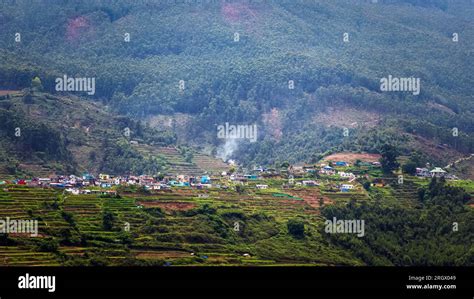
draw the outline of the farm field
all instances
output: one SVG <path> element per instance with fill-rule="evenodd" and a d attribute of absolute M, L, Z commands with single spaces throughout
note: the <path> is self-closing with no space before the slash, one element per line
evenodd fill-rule
<path fill-rule="evenodd" d="M 20 235 L 8 235 L 9 244 L 0 248 L 0 265 L 12 265 L 51 266 L 64 264 L 149 265 L 271 265 L 282 263 L 304 264 L 309 263 L 329 265 L 334 264 L 356 265 L 360 264 L 329 246 L 321 246 L 317 240 L 321 240 L 318 229 L 322 222 L 317 209 L 306 200 L 284 193 L 248 191 L 241 195 L 233 191 L 180 189 L 149 194 L 123 194 L 121 198 L 102 198 L 96 195 L 64 195 L 59 190 L 9 186 L 0 191 L 0 205 L 3 218 L 26 219 L 33 218 L 39 221 L 39 238 Z M 312 238 L 305 240 L 295 240 L 285 232 L 286 220 L 297 217 L 303 219 L 308 223 L 307 229 Z M 102 216 L 105 210 L 114 214 L 112 229 L 104 229 Z M 292 194 L 304 193 L 306 197 L 319 194 L 318 190 L 292 190 Z M 44 249 L 47 242 L 58 244 L 56 249 Z M 128 233 L 124 228 L 127 223 L 130 228 Z M 65 220 L 69 214 L 73 220 Z M 290 248 L 287 242 L 294 243 Z M 240 228 L 235 228 L 237 222 Z"/>
<path fill-rule="evenodd" d="M 282 179 L 260 180 L 259 183 L 271 182 L 272 187 L 264 190 L 256 189 L 254 182 L 240 187 L 197 189 L 185 187 L 148 192 L 140 192 L 132 190 L 120 190 L 118 196 L 91 194 L 74 195 L 65 193 L 60 189 L 27 187 L 15 185 L 3 185 L 0 191 L 0 210 L 2 219 L 34 219 L 38 221 L 38 236 L 34 237 L 23 234 L 2 234 L 0 242 L 0 266 L 53 266 L 64 265 L 87 266 L 93 265 L 168 266 L 270 266 L 274 265 L 359 266 L 368 264 L 357 251 L 350 250 L 328 238 L 324 232 L 326 216 L 322 214 L 322 209 L 330 207 L 347 207 L 351 205 L 363 205 L 376 202 L 381 209 L 415 209 L 420 207 L 417 197 L 418 188 L 428 185 L 429 181 L 410 176 L 403 185 L 395 184 L 394 179 L 386 178 L 387 186 L 374 186 L 367 190 L 357 183 L 355 188 L 347 192 L 335 192 L 332 187 L 333 181 L 329 179 L 323 180 L 320 186 L 283 186 L 287 181 Z M 290 231 L 289 224 L 293 221 L 304 223 L 304 237 Z M 458 181 L 451 184 L 464 186 L 472 192 L 472 181 Z"/>
<path fill-rule="evenodd" d="M 165 171 L 169 174 L 176 174 L 174 175 L 185 173 L 189 175 L 199 175 L 206 171 L 213 173 L 219 173 L 228 170 L 229 166 L 221 160 L 212 157 L 201 153 L 194 153 L 193 158 L 189 161 L 186 160 L 176 147 L 155 147 L 143 144 L 136 147 L 138 151 L 146 157 L 151 156 L 161 157 L 166 162 L 165 167 Z"/>

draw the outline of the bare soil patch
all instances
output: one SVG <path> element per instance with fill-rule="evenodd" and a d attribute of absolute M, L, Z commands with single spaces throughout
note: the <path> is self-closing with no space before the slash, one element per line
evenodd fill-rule
<path fill-rule="evenodd" d="M 137 251 L 133 253 L 137 254 L 136 255 L 136 258 L 145 259 L 157 259 L 172 258 L 176 258 L 189 257 L 191 253 L 180 251 Z"/>
<path fill-rule="evenodd" d="M 6 95 L 9 94 L 17 93 L 20 91 L 16 90 L 0 90 L 0 96 Z"/>
<path fill-rule="evenodd" d="M 339 107 L 329 107 L 326 112 L 317 114 L 313 118 L 314 123 L 322 124 L 326 126 L 331 126 L 351 128 L 364 127 L 370 128 L 374 127 L 379 123 L 381 119 L 380 115 L 375 113 L 357 109 L 351 108 Z"/>
<path fill-rule="evenodd" d="M 287 193 L 293 196 L 297 197 L 302 198 L 305 203 L 314 208 L 320 208 L 319 199 L 323 197 L 323 203 L 326 204 L 331 204 L 332 200 L 325 196 L 321 195 L 320 191 L 316 187 L 311 189 L 297 190 L 293 190 Z"/>
<path fill-rule="evenodd" d="M 182 211 L 189 210 L 196 207 L 196 204 L 192 203 L 178 202 L 166 202 L 146 201 L 138 202 L 145 207 L 157 207 L 161 208 L 165 210 L 177 210 Z"/>
<path fill-rule="evenodd" d="M 379 161 L 381 155 L 377 154 L 361 153 L 337 153 L 325 157 L 324 160 L 329 161 L 344 161 L 353 163 L 357 160 L 361 160 L 363 162 L 374 162 Z"/>

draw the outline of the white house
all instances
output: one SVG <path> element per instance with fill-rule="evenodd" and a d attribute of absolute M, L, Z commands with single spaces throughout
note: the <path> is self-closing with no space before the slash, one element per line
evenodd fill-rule
<path fill-rule="evenodd" d="M 110 175 L 108 174 L 104 174 L 100 173 L 99 175 L 99 179 L 103 181 L 109 180 L 110 179 Z"/>
<path fill-rule="evenodd" d="M 39 185 L 40 184 L 49 184 L 51 181 L 51 179 L 49 178 L 38 178 Z"/>
<path fill-rule="evenodd" d="M 261 185 L 257 184 L 256 187 L 258 189 L 267 189 L 268 187 L 268 185 L 262 185 L 264 184 Z"/>
<path fill-rule="evenodd" d="M 321 168 L 319 172 L 320 172 L 320 174 L 332 175 L 336 174 L 336 170 L 333 168 L 329 166 L 324 166 L 326 167 Z"/>
<path fill-rule="evenodd" d="M 341 178 L 350 178 L 354 177 L 354 174 L 352 173 L 342 172 L 340 172 L 338 173 Z"/>
<path fill-rule="evenodd" d="M 80 190 L 75 188 L 67 188 L 69 189 L 65 189 L 65 191 L 74 195 L 78 195 L 80 194 Z"/>
<path fill-rule="evenodd" d="M 416 168 L 416 175 L 422 177 L 427 177 L 431 176 L 430 171 L 426 168 Z"/>

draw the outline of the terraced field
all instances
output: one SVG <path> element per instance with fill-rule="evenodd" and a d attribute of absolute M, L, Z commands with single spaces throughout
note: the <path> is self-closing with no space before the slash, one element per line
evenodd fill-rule
<path fill-rule="evenodd" d="M 34 173 L 36 176 L 41 177 L 49 177 L 55 171 L 42 165 L 30 164 L 23 163 L 25 164 L 20 164 L 20 169 L 26 173 Z"/>
<path fill-rule="evenodd" d="M 211 173 L 219 173 L 228 169 L 228 166 L 220 160 L 200 153 L 195 153 L 191 162 L 187 162 L 182 154 L 174 147 L 155 147 L 142 144 L 137 146 L 136 147 L 138 151 L 146 156 L 155 156 L 162 157 L 166 162 L 167 173 L 171 175 L 184 174 L 192 176 L 201 175 L 206 172 Z"/>
<path fill-rule="evenodd" d="M 210 172 L 211 173 L 220 173 L 229 169 L 229 166 L 225 163 L 219 159 L 214 158 L 203 154 L 198 153 L 194 155 L 193 161 L 199 168 L 204 169 Z"/>
<path fill-rule="evenodd" d="M 199 190 L 187 188 L 148 194 L 121 194 L 120 199 L 93 195 L 65 195 L 59 190 L 14 186 L 6 186 L 0 192 L 0 209 L 2 218 L 38 220 L 39 233 L 38 237 L 15 234 L 3 235 L 0 245 L 0 265 L 30 265 L 34 266 L 59 265 L 250 265 L 269 265 L 286 263 L 339 264 L 359 264 L 354 259 L 328 245 L 321 245 L 320 227 L 322 222 L 317 206 L 312 205 L 306 200 L 315 190 L 294 190 L 305 198 L 282 192 L 276 193 L 272 190 L 247 189 L 242 195 L 234 191 L 217 189 Z M 312 236 L 299 240 L 289 235 L 286 228 L 287 220 L 296 218 L 305 220 L 307 233 Z M 111 227 L 104 227 L 104 213 L 112 214 Z M 292 244 L 296 252 L 289 251 L 288 244 Z M 56 246 L 45 246 L 52 243 Z"/>
<path fill-rule="evenodd" d="M 38 220 L 38 236 L 13 233 L 0 235 L 0 265 L 17 266 L 21 265 L 42 266 L 65 265 L 154 265 L 159 266 L 196 265 L 363 265 L 362 260 L 354 252 L 327 241 L 324 231 L 324 219 L 321 215 L 320 205 L 344 205 L 354 200 L 360 203 L 372 201 L 384 207 L 404 206 L 408 208 L 417 207 L 417 189 L 427 184 L 427 180 L 409 177 L 400 185 L 394 178 L 385 178 L 387 185 L 383 187 L 372 187 L 368 193 L 360 184 L 353 182 L 357 187 L 349 192 L 337 192 L 333 182 L 325 182 L 319 187 L 295 186 L 283 189 L 281 185 L 286 182 L 276 180 L 265 182 L 273 186 L 265 190 L 256 189 L 253 182 L 243 186 L 238 192 L 231 184 L 228 189 L 213 188 L 207 189 L 179 188 L 141 193 L 123 191 L 116 197 L 101 195 L 77 195 L 63 194 L 61 190 L 36 188 L 4 184 L 0 190 L 0 219 Z M 297 236 L 290 232 L 289 225 L 293 220 L 304 224 L 304 236 Z M 452 182 L 456 185 L 462 185 L 472 192 L 472 182 Z"/>
<path fill-rule="evenodd" d="M 0 205 L 1 217 L 4 221 L 8 217 L 11 219 L 21 220 L 38 219 L 38 239 L 44 238 L 48 233 L 48 228 L 51 227 L 58 229 L 67 225 L 60 217 L 58 218 L 51 214 L 44 208 L 45 204 L 51 203 L 55 201 L 57 195 L 54 191 L 46 189 L 36 189 L 14 186 L 16 187 L 5 187 L 0 190 Z M 0 265 L 8 265 L 19 266 L 23 265 L 40 266 L 50 266 L 59 265 L 59 261 L 54 254 L 47 252 L 35 252 L 30 240 L 35 238 L 18 234 L 8 236 L 14 246 L 0 246 Z M 26 239 L 26 242 L 19 242 L 16 245 L 17 241 Z M 36 216 L 41 214 L 41 218 Z"/>
<path fill-rule="evenodd" d="M 26 247 L 10 246 L 0 246 L 0 265 L 17 266 L 59 266 L 60 264 L 57 260 L 54 254 L 50 253 L 40 252 L 32 252 L 30 248 Z"/>

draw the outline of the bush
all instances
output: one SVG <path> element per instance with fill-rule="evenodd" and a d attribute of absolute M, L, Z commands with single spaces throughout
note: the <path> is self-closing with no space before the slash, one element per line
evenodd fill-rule
<path fill-rule="evenodd" d="M 233 219 L 236 218 L 243 220 L 247 218 L 246 217 L 245 215 L 242 211 L 236 210 L 230 210 L 223 212 L 221 215 L 222 217 L 227 218 Z"/>

